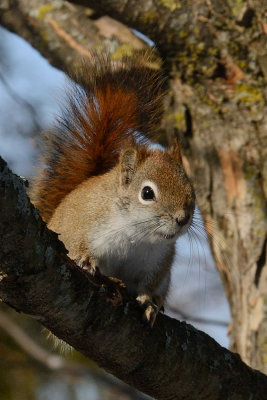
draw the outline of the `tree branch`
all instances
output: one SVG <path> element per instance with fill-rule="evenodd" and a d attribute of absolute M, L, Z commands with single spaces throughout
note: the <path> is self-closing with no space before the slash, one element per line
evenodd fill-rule
<path fill-rule="evenodd" d="M 87 8 L 76 6 L 65 1 L 55 3 L 51 1 L 48 5 L 46 0 L 10 0 L 6 3 L 0 4 L 0 24 L 24 38 L 44 56 L 51 64 L 64 71 L 71 71 L 75 66 L 80 64 L 82 58 L 86 58 L 91 56 L 90 51 L 96 47 L 99 51 L 112 48 L 114 53 L 124 50 L 141 49 L 145 47 L 144 42 L 135 36 L 128 28 L 117 22 L 108 18 L 100 18 L 96 21 L 89 18 L 90 10 Z"/>
<path fill-rule="evenodd" d="M 250 50 L 250 44 L 256 37 L 260 47 L 265 48 L 266 36 L 266 22 L 265 17 L 267 9 L 260 0 L 252 2 L 247 1 L 230 4 L 221 0 L 205 1 L 182 1 L 148 0 L 144 1 L 134 0 L 67 0 L 71 3 L 82 5 L 86 7 L 91 7 L 98 12 L 108 15 L 124 23 L 128 26 L 139 30 L 154 41 L 164 59 L 175 62 L 183 78 L 199 82 L 199 78 L 205 79 L 214 77 L 224 55 L 231 54 L 232 57 L 244 60 L 244 68 L 248 69 L 245 61 Z M 264 65 L 262 69 L 265 75 L 267 72 L 266 65 L 263 61 L 263 52 L 259 50 L 259 57 Z M 254 65 L 255 73 L 260 73 L 259 65 Z M 253 19 L 259 22 L 251 29 Z M 225 35 L 219 35 L 224 31 Z M 226 72 L 230 74 L 231 70 Z"/>
<path fill-rule="evenodd" d="M 1 274 L 0 295 L 3 301 L 18 311 L 22 311 L 37 319 L 54 334 L 119 378 L 140 390 L 158 399 L 219 400 L 246 399 L 262 400 L 267 392 L 267 377 L 245 365 L 237 355 L 223 348 L 207 335 L 182 322 L 177 321 L 163 315 L 159 315 L 152 330 L 142 319 L 142 311 L 134 299 L 130 298 L 122 284 L 103 277 L 90 278 L 67 257 L 67 252 L 55 233 L 48 230 L 36 211 L 27 198 L 22 180 L 11 173 L 4 161 L 0 157 L 0 237 L 0 270 Z"/>
<path fill-rule="evenodd" d="M 180 1 L 169 1 L 151 0 L 147 1 L 129 0 L 67 0 L 71 3 L 82 5 L 86 7 L 91 7 L 100 13 L 107 14 L 131 27 L 139 30 L 153 40 L 163 53 L 168 55 L 184 50 L 186 45 L 185 38 L 195 29 L 194 35 L 199 35 L 198 39 L 205 37 L 207 33 L 203 23 L 197 16 L 207 17 L 209 10 L 206 2 Z"/>

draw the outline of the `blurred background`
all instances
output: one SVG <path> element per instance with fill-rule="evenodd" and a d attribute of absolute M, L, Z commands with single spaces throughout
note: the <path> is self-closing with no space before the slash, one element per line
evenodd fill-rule
<path fill-rule="evenodd" d="M 94 364 L 74 351 L 67 354 L 53 347 L 53 341 L 47 338 L 47 334 L 38 323 L 24 315 L 20 315 L 3 304 L 0 304 L 0 400 L 82 400 L 141 399 L 146 397 L 99 370 Z M 35 174 L 38 163 L 38 154 L 40 146 L 40 132 L 51 127 L 56 116 L 60 111 L 60 105 L 64 102 L 66 78 L 62 72 L 56 69 L 24 40 L 0 27 L 0 153 L 14 172 L 29 179 Z M 176 248 L 176 255 L 173 268 L 171 289 L 165 311 L 171 317 L 187 321 L 197 328 L 206 332 L 226 348 L 229 344 L 227 331 L 230 318 L 229 309 L 216 268 L 213 261 L 203 228 L 201 232 L 195 234 L 190 238 L 186 235 L 179 239 Z"/>

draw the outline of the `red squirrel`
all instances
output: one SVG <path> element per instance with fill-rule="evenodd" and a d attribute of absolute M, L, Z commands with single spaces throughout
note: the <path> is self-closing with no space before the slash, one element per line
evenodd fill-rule
<path fill-rule="evenodd" d="M 93 273 L 97 266 L 102 274 L 118 278 L 124 282 L 129 292 L 133 294 L 144 308 L 144 317 L 152 325 L 166 298 L 170 284 L 171 267 L 177 238 L 186 232 L 191 223 L 195 205 L 195 197 L 192 185 L 183 167 L 180 149 L 177 142 L 169 149 L 153 148 L 148 139 L 154 139 L 162 117 L 164 92 L 162 88 L 162 80 L 160 71 L 146 67 L 147 57 L 141 56 L 127 57 L 117 64 L 108 56 L 95 56 L 74 79 L 77 84 L 73 84 L 64 110 L 55 127 L 47 136 L 47 145 L 43 157 L 43 165 L 39 177 L 35 178 L 31 192 L 32 200 L 50 229 L 58 233 L 69 252 L 69 256 L 81 266 L 89 265 Z"/>

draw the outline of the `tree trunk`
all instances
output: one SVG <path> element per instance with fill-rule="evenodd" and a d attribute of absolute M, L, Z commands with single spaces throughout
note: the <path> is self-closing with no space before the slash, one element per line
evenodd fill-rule
<path fill-rule="evenodd" d="M 218 94 L 215 98 L 215 84 L 206 86 L 206 91 L 189 88 L 178 80 L 171 84 L 179 105 L 171 116 L 178 118 L 177 109 L 185 106 L 185 112 L 192 117 L 192 128 L 185 140 L 188 147 L 186 152 L 198 195 L 198 203 L 203 214 L 206 227 L 209 234 L 218 269 L 222 277 L 231 308 L 232 316 L 231 336 L 233 349 L 239 353 L 246 362 L 267 372 L 266 355 L 266 329 L 267 317 L 266 313 L 267 285 L 266 250 L 266 196 L 264 190 L 266 151 L 266 115 L 261 104 L 254 110 L 261 113 L 261 119 L 257 121 L 253 120 L 254 116 L 250 104 L 242 104 L 242 98 L 249 95 L 242 83 L 236 89 L 240 93 L 240 98 L 237 93 L 224 104 L 217 104 Z M 202 95 L 209 99 L 205 105 Z M 255 101 L 248 97 L 249 101 Z"/>
<path fill-rule="evenodd" d="M 267 373 L 267 280 L 266 247 L 267 220 L 266 216 L 267 172 L 267 130 L 266 83 L 258 68 L 253 71 L 246 67 L 242 70 L 237 66 L 242 64 L 241 54 L 237 52 L 234 57 L 223 48 L 218 66 L 218 70 L 212 78 L 188 84 L 188 80 L 182 80 L 180 72 L 176 72 L 170 83 L 170 97 L 165 120 L 168 121 L 168 131 L 173 130 L 169 126 L 169 120 L 176 126 L 176 132 L 182 138 L 191 173 L 197 193 L 198 203 L 203 214 L 218 269 L 221 275 L 231 308 L 232 320 L 230 331 L 232 349 L 238 352 L 247 363 Z M 246 66 L 257 61 L 254 48 L 247 56 Z M 232 46 L 229 37 L 229 43 L 225 43 L 225 48 Z M 257 41 L 254 45 L 256 50 L 261 45 Z"/>

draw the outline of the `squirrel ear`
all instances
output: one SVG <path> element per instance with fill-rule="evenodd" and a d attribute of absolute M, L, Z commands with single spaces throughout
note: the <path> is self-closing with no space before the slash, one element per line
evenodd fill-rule
<path fill-rule="evenodd" d="M 173 143 L 173 144 L 169 150 L 169 154 L 178 162 L 181 162 L 182 158 L 181 153 L 181 147 L 176 138 L 174 138 Z"/>
<path fill-rule="evenodd" d="M 128 185 L 131 181 L 134 174 L 136 170 L 137 160 L 137 153 L 136 149 L 132 148 L 128 148 L 124 150 L 123 150 L 120 157 L 121 177 L 121 181 L 122 185 Z"/>

